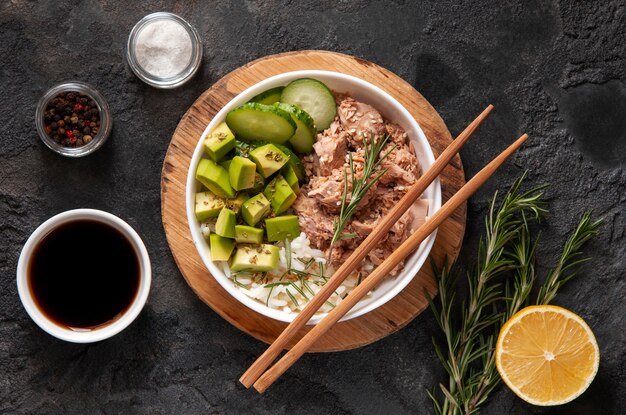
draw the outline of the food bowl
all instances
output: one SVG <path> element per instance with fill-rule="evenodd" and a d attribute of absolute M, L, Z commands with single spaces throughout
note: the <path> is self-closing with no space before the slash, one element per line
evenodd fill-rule
<path fill-rule="evenodd" d="M 42 329 L 51 335 L 59 339 L 75 343 L 91 343 L 107 339 L 119 333 L 131 324 L 138 316 L 146 303 L 149 293 L 152 279 L 151 266 L 148 252 L 141 238 L 131 226 L 121 219 L 110 213 L 93 209 L 76 209 L 60 213 L 50 218 L 40 225 L 30 236 L 22 249 L 17 266 L 16 279 L 19 297 L 25 309 L 34 322 Z M 37 300 L 32 288 L 31 276 L 32 270 L 32 258 L 38 255 L 38 247 L 52 232 L 69 224 L 83 222 L 88 221 L 104 224 L 117 232 L 119 238 L 124 238 L 132 248 L 138 265 L 138 285 L 135 295 L 128 305 L 113 320 L 89 329 L 70 327 L 57 323 L 53 317 L 44 310 Z M 79 287 L 77 291 L 86 295 L 84 288 Z M 68 264 L 72 260 L 68 255 Z M 87 271 L 86 277 L 90 276 Z"/>
<path fill-rule="evenodd" d="M 247 102 L 256 95 L 271 88 L 287 85 L 291 81 L 301 78 L 314 78 L 324 83 L 335 92 L 347 93 L 357 100 L 371 105 L 379 111 L 384 118 L 401 126 L 412 141 L 423 173 L 434 163 L 434 155 L 426 137 L 418 124 L 408 111 L 393 97 L 373 84 L 352 76 L 336 72 L 316 70 L 306 70 L 283 73 L 264 80 L 248 88 L 235 97 L 218 112 L 206 128 L 197 144 L 191 160 L 186 183 L 186 205 L 187 217 L 193 241 L 203 262 L 211 274 L 226 291 L 243 305 L 267 317 L 284 322 L 291 322 L 297 314 L 271 308 L 249 297 L 240 290 L 211 259 L 209 246 L 200 229 L 200 225 L 195 216 L 194 208 L 195 204 L 194 195 L 202 186 L 195 178 L 195 172 L 199 162 L 203 155 L 203 142 L 209 132 L 225 119 L 227 113 L 238 106 Z M 348 320 L 369 312 L 383 305 L 403 290 L 417 274 L 427 259 L 436 237 L 435 231 L 406 259 L 404 270 L 395 277 L 386 279 L 369 295 L 361 300 L 342 320 Z M 441 207 L 441 186 L 438 178 L 425 190 L 424 195 L 429 201 L 427 215 L 430 216 Z M 307 324 L 316 324 L 326 315 L 317 313 Z"/>

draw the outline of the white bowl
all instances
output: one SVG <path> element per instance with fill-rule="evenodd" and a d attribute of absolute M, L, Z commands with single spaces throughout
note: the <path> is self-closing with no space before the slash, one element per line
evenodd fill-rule
<path fill-rule="evenodd" d="M 209 246 L 202 234 L 194 210 L 194 195 L 202 186 L 195 178 L 195 172 L 198 164 L 203 155 L 203 142 L 207 134 L 223 121 L 230 110 L 249 101 L 252 97 L 270 88 L 286 85 L 290 82 L 299 78 L 314 78 L 324 83 L 333 91 L 346 93 L 358 100 L 369 104 L 381 112 L 384 118 L 402 126 L 414 144 L 419 162 L 423 171 L 427 170 L 434 162 L 434 156 L 427 140 L 419 125 L 411 115 L 397 100 L 381 89 L 361 79 L 341 73 L 317 70 L 307 70 L 283 73 L 264 80 L 243 91 L 222 108 L 210 122 L 198 142 L 191 160 L 186 183 L 186 206 L 188 222 L 194 243 L 204 263 L 212 275 L 223 288 L 245 306 L 263 315 L 279 321 L 290 322 L 295 318 L 296 314 L 273 309 L 249 297 L 240 291 L 229 278 L 225 276 L 222 270 L 211 261 Z M 417 250 L 405 260 L 405 270 L 395 277 L 386 279 L 368 296 L 360 301 L 342 320 L 347 320 L 367 313 L 386 303 L 406 287 L 418 272 L 427 258 L 435 240 L 436 232 L 433 232 L 420 246 Z M 441 190 L 438 178 L 427 189 L 424 195 L 429 200 L 428 215 L 431 216 L 441 205 Z M 321 320 L 325 314 L 317 314 L 307 324 L 315 324 Z"/>
<path fill-rule="evenodd" d="M 79 343 L 90 343 L 100 341 L 111 337 L 128 327 L 137 317 L 145 305 L 151 287 L 151 268 L 149 256 L 143 241 L 134 229 L 123 220 L 112 214 L 103 211 L 92 209 L 76 209 L 57 214 L 40 225 L 31 235 L 22 249 L 17 268 L 17 287 L 22 304 L 33 321 L 42 329 L 56 338 L 70 342 Z M 126 237 L 133 247 L 139 263 L 140 275 L 139 288 L 132 303 L 122 315 L 111 323 L 89 330 L 75 330 L 58 325 L 48 318 L 38 307 L 29 288 L 28 271 L 30 259 L 39 242 L 53 230 L 65 223 L 72 222 L 79 220 L 91 220 L 103 223 L 116 229 Z"/>

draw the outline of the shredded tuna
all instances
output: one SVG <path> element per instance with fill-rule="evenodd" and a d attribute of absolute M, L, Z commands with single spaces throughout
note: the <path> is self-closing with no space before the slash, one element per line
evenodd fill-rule
<path fill-rule="evenodd" d="M 380 113 L 373 107 L 367 104 L 359 102 L 350 97 L 340 95 L 338 98 L 338 106 L 337 111 L 339 120 L 344 129 L 349 133 L 350 143 L 357 149 L 362 147 L 362 143 L 363 135 L 369 135 L 371 132 L 378 136 L 385 132 L 385 123 Z"/>
<path fill-rule="evenodd" d="M 344 131 L 334 130 L 337 132 L 332 132 L 332 128 L 330 128 L 319 134 L 318 133 L 317 141 L 313 146 L 315 152 L 318 158 L 319 163 L 318 174 L 322 176 L 330 175 L 334 169 L 342 167 L 344 164 L 347 153 L 347 133 Z"/>
<path fill-rule="evenodd" d="M 306 185 L 302 187 L 300 195 L 296 200 L 292 206 L 293 211 L 299 216 L 299 225 L 302 231 L 307 235 L 313 246 L 323 250 L 327 249 L 332 238 L 333 234 L 333 224 L 332 220 L 327 213 L 323 211 L 316 201 L 316 200 L 305 196 L 309 190 Z"/>
<path fill-rule="evenodd" d="M 398 125 L 386 122 L 378 111 L 370 105 L 359 102 L 346 95 L 337 95 L 337 116 L 329 128 L 318 134 L 317 141 L 314 145 L 314 154 L 302 158 L 309 181 L 302 189 L 292 208 L 298 216 L 301 229 L 307 234 L 313 246 L 322 250 L 328 250 L 333 234 L 333 227 L 340 209 L 345 180 L 344 172 L 348 173 L 348 203 L 351 184 L 348 161 L 348 152 L 352 153 L 353 165 L 358 179 L 362 177 L 364 157 L 363 138 L 373 136 L 378 139 L 386 132 L 390 140 L 381 154 L 390 153 L 376 172 L 386 169 L 385 173 L 370 189 L 360 203 L 355 215 L 344 232 L 357 235 L 334 244 L 330 260 L 336 264 L 342 263 L 372 231 L 379 222 L 399 201 L 420 175 L 419 163 L 405 131 Z M 387 235 L 367 257 L 372 264 L 379 265 L 411 235 L 425 220 L 428 204 L 427 200 L 418 200 L 393 226 Z M 390 275 L 395 275 L 405 267 L 401 262 Z M 370 271 L 364 270 L 363 276 Z"/>

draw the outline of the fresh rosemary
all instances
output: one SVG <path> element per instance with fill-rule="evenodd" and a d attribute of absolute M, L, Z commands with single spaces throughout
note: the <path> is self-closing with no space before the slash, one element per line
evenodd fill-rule
<path fill-rule="evenodd" d="M 314 285 L 322 286 L 329 280 L 325 273 L 324 262 L 317 262 L 319 271 L 316 273 L 309 270 L 316 262 L 314 258 L 304 259 L 298 257 L 294 258 L 304 266 L 304 270 L 299 270 L 292 266 L 294 259 L 292 254 L 291 243 L 290 239 L 285 239 L 284 242 L 287 270 L 281 276 L 278 282 L 268 283 L 263 286 L 270 289 L 265 301 L 266 306 L 269 306 L 269 302 L 271 298 L 274 288 L 278 286 L 288 286 L 303 297 L 308 302 L 315 294 L 309 283 L 309 281 Z M 285 294 L 289 297 L 296 307 L 301 306 L 294 294 L 289 288 L 285 288 Z M 331 301 L 324 302 L 331 307 L 336 307 Z M 296 284 L 294 280 L 290 279 L 295 277 L 302 287 Z M 235 276 L 234 280 L 237 285 L 248 288 L 237 282 Z"/>
<path fill-rule="evenodd" d="M 448 384 L 439 384 L 439 394 L 436 387 L 428 392 L 436 414 L 475 414 L 487 400 L 490 392 L 499 384 L 500 379 L 495 366 L 495 347 L 496 337 L 503 323 L 521 308 L 527 305 L 533 285 L 537 278 L 535 267 L 535 253 L 539 238 L 532 240 L 528 221 L 537 221 L 546 212 L 541 199 L 544 186 L 521 194 L 520 187 L 525 178 L 525 173 L 517 180 L 496 209 L 497 193 L 493 197 L 485 223 L 486 227 L 485 239 L 479 242 L 478 256 L 476 269 L 468 274 L 468 299 L 460 303 L 460 323 L 453 315 L 457 307 L 456 287 L 457 274 L 446 262 L 439 271 L 433 262 L 439 285 L 439 305 L 429 298 L 435 318 L 445 337 L 445 344 L 441 347 L 433 340 L 435 351 L 448 375 Z M 579 224 L 569 237 L 557 264 L 549 274 L 539 292 L 537 303 L 543 304 L 552 300 L 561 286 L 576 274 L 575 267 L 583 262 L 580 250 L 583 244 L 596 234 L 601 221 L 592 222 L 589 213 L 584 213 Z"/>
<path fill-rule="evenodd" d="M 395 149 L 395 145 L 390 148 L 387 152 L 381 155 L 382 151 L 389 139 L 388 135 L 384 134 L 377 140 L 374 134 L 370 132 L 369 137 L 363 133 L 364 157 L 362 177 L 357 178 L 357 172 L 353 160 L 351 151 L 348 154 L 350 177 L 350 183 L 348 180 L 348 172 L 344 169 L 344 184 L 341 201 L 341 206 L 339 215 L 334 224 L 334 232 L 328 252 L 331 253 L 334 245 L 339 241 L 343 239 L 347 239 L 357 236 L 353 233 L 345 234 L 343 232 L 357 209 L 359 204 L 370 188 L 375 183 L 386 173 L 387 169 L 382 169 L 374 175 L 374 173 L 386 157 Z"/>

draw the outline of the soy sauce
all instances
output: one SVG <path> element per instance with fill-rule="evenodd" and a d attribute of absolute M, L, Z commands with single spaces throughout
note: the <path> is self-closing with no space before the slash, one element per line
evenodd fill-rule
<path fill-rule="evenodd" d="M 63 327 L 78 329 L 92 329 L 112 322 L 118 318 L 129 308 L 138 292 L 140 277 L 140 267 L 136 252 L 131 243 L 121 232 L 111 226 L 101 222 L 90 220 L 77 220 L 60 225 L 43 238 L 34 250 L 29 265 L 29 286 L 38 307 L 50 320 Z"/>

